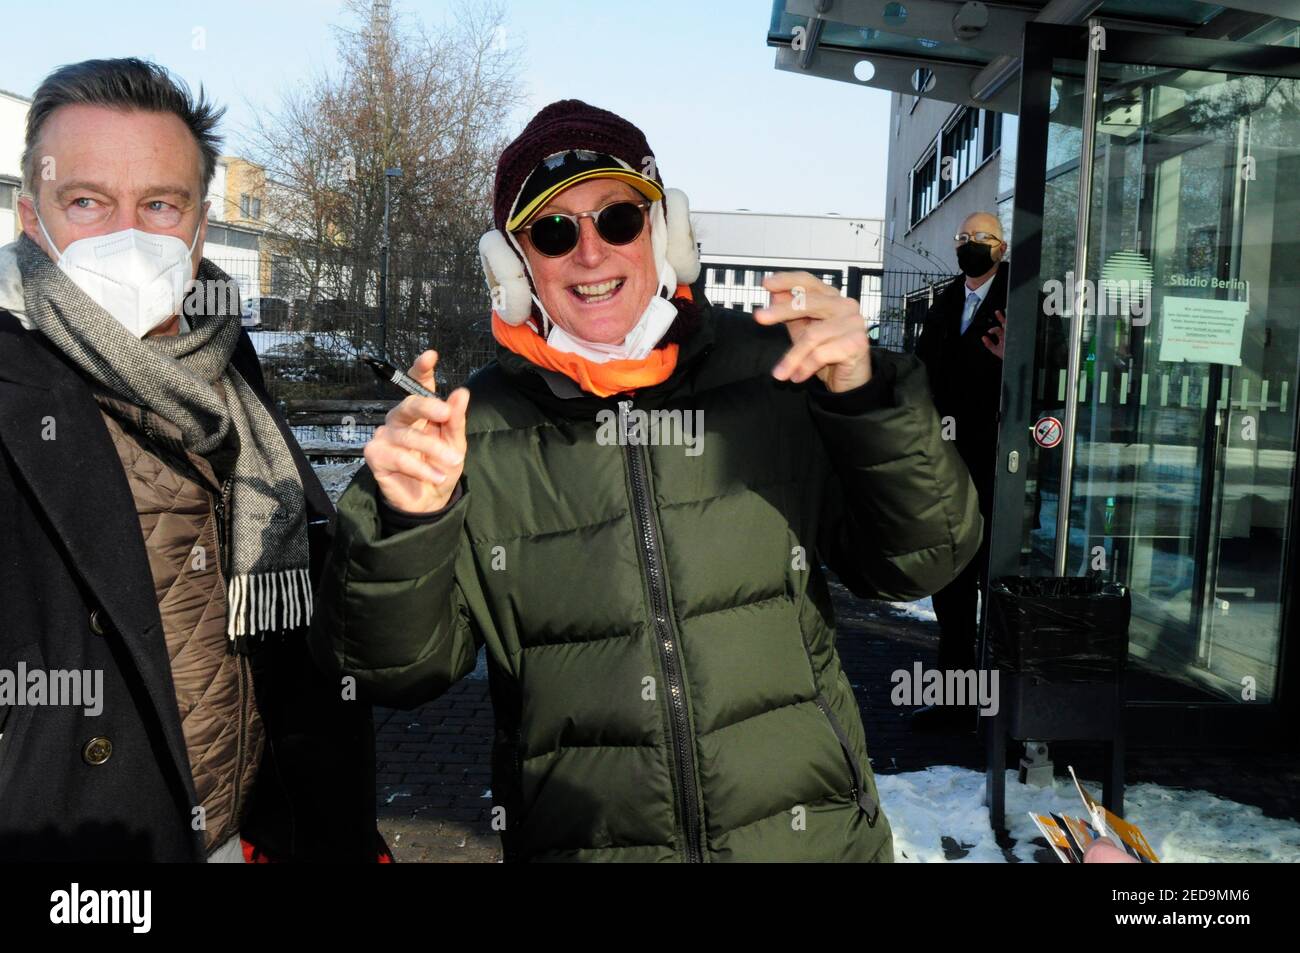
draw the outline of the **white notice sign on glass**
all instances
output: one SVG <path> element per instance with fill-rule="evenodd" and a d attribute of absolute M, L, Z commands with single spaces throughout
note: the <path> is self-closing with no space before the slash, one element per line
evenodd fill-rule
<path fill-rule="evenodd" d="M 1159 361 L 1186 361 L 1240 366 L 1242 338 L 1248 303 L 1166 295 L 1164 299 L 1161 343 Z"/>

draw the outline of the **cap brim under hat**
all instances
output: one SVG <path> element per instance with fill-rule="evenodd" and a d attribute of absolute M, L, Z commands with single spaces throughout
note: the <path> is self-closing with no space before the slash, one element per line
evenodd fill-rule
<path fill-rule="evenodd" d="M 506 226 L 508 231 L 515 231 L 527 224 L 554 197 L 569 187 L 584 181 L 601 178 L 610 178 L 625 182 L 652 201 L 662 200 L 665 191 L 655 181 L 632 170 L 610 167 L 582 171 L 549 185 L 514 213 L 507 221 Z"/>

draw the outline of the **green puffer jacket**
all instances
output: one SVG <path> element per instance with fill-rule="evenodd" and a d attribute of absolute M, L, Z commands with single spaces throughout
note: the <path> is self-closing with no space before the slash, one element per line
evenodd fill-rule
<path fill-rule="evenodd" d="M 318 658 L 355 677 L 365 700 L 404 708 L 428 702 L 473 669 L 478 646 L 485 646 L 496 721 L 492 791 L 507 860 L 654 861 L 892 861 L 892 834 L 877 799 L 860 713 L 835 649 L 835 628 L 822 561 L 858 596 L 899 600 L 928 595 L 952 580 L 977 551 L 982 527 L 974 487 L 954 448 L 942 439 L 922 367 L 914 358 L 873 350 L 873 382 L 845 395 L 775 380 L 769 372 L 790 345 L 785 328 L 760 326 L 746 313 L 706 309 L 700 329 L 683 345 L 673 376 L 629 400 L 599 399 L 505 350 L 472 378 L 463 494 L 433 523 L 384 533 L 373 476 L 364 468 L 340 501 L 336 542 L 317 606 L 314 640 Z M 662 414 L 634 425 L 644 410 L 702 412 L 702 444 L 672 444 Z"/>

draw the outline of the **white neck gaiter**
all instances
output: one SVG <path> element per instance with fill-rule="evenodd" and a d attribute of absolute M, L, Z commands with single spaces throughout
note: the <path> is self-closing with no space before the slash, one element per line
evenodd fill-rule
<path fill-rule="evenodd" d="M 617 360 L 641 360 L 648 356 L 671 326 L 677 315 L 677 309 L 664 294 L 665 290 L 670 296 L 676 288 L 676 275 L 671 266 L 663 262 L 659 272 L 659 283 L 653 296 L 638 320 L 621 343 L 612 344 L 587 341 L 569 333 L 552 321 L 546 340 L 549 345 L 559 351 L 576 354 L 596 364 Z"/>

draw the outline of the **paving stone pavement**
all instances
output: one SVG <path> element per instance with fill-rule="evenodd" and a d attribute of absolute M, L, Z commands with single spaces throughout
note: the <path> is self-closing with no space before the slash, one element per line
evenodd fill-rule
<path fill-rule="evenodd" d="M 486 678 L 463 679 L 441 698 L 415 711 L 376 710 L 379 825 L 399 862 L 496 862 L 502 858 L 498 835 L 491 829 L 490 756 L 493 722 Z M 916 659 L 931 667 L 937 660 L 937 626 L 932 622 L 903 616 L 887 605 L 858 600 L 835 584 L 839 654 L 862 710 L 872 765 L 878 774 L 912 771 L 940 763 L 984 770 L 983 747 L 976 735 L 915 734 L 908 729 L 909 708 L 890 705 L 891 672 L 910 668 Z M 1240 802 L 1257 805 L 1269 816 L 1300 819 L 1300 755 L 1291 753 L 1129 750 L 1127 779 L 1210 791 Z M 1056 745 L 1051 749 L 1059 774 L 1070 761 L 1083 776 L 1100 776 L 1094 749 Z"/>
<path fill-rule="evenodd" d="M 376 728 L 378 811 L 380 828 L 399 862 L 499 861 L 501 856 L 499 837 L 491 828 L 490 763 L 493 718 L 486 679 L 467 677 L 437 700 L 413 711 L 375 709 Z"/>

